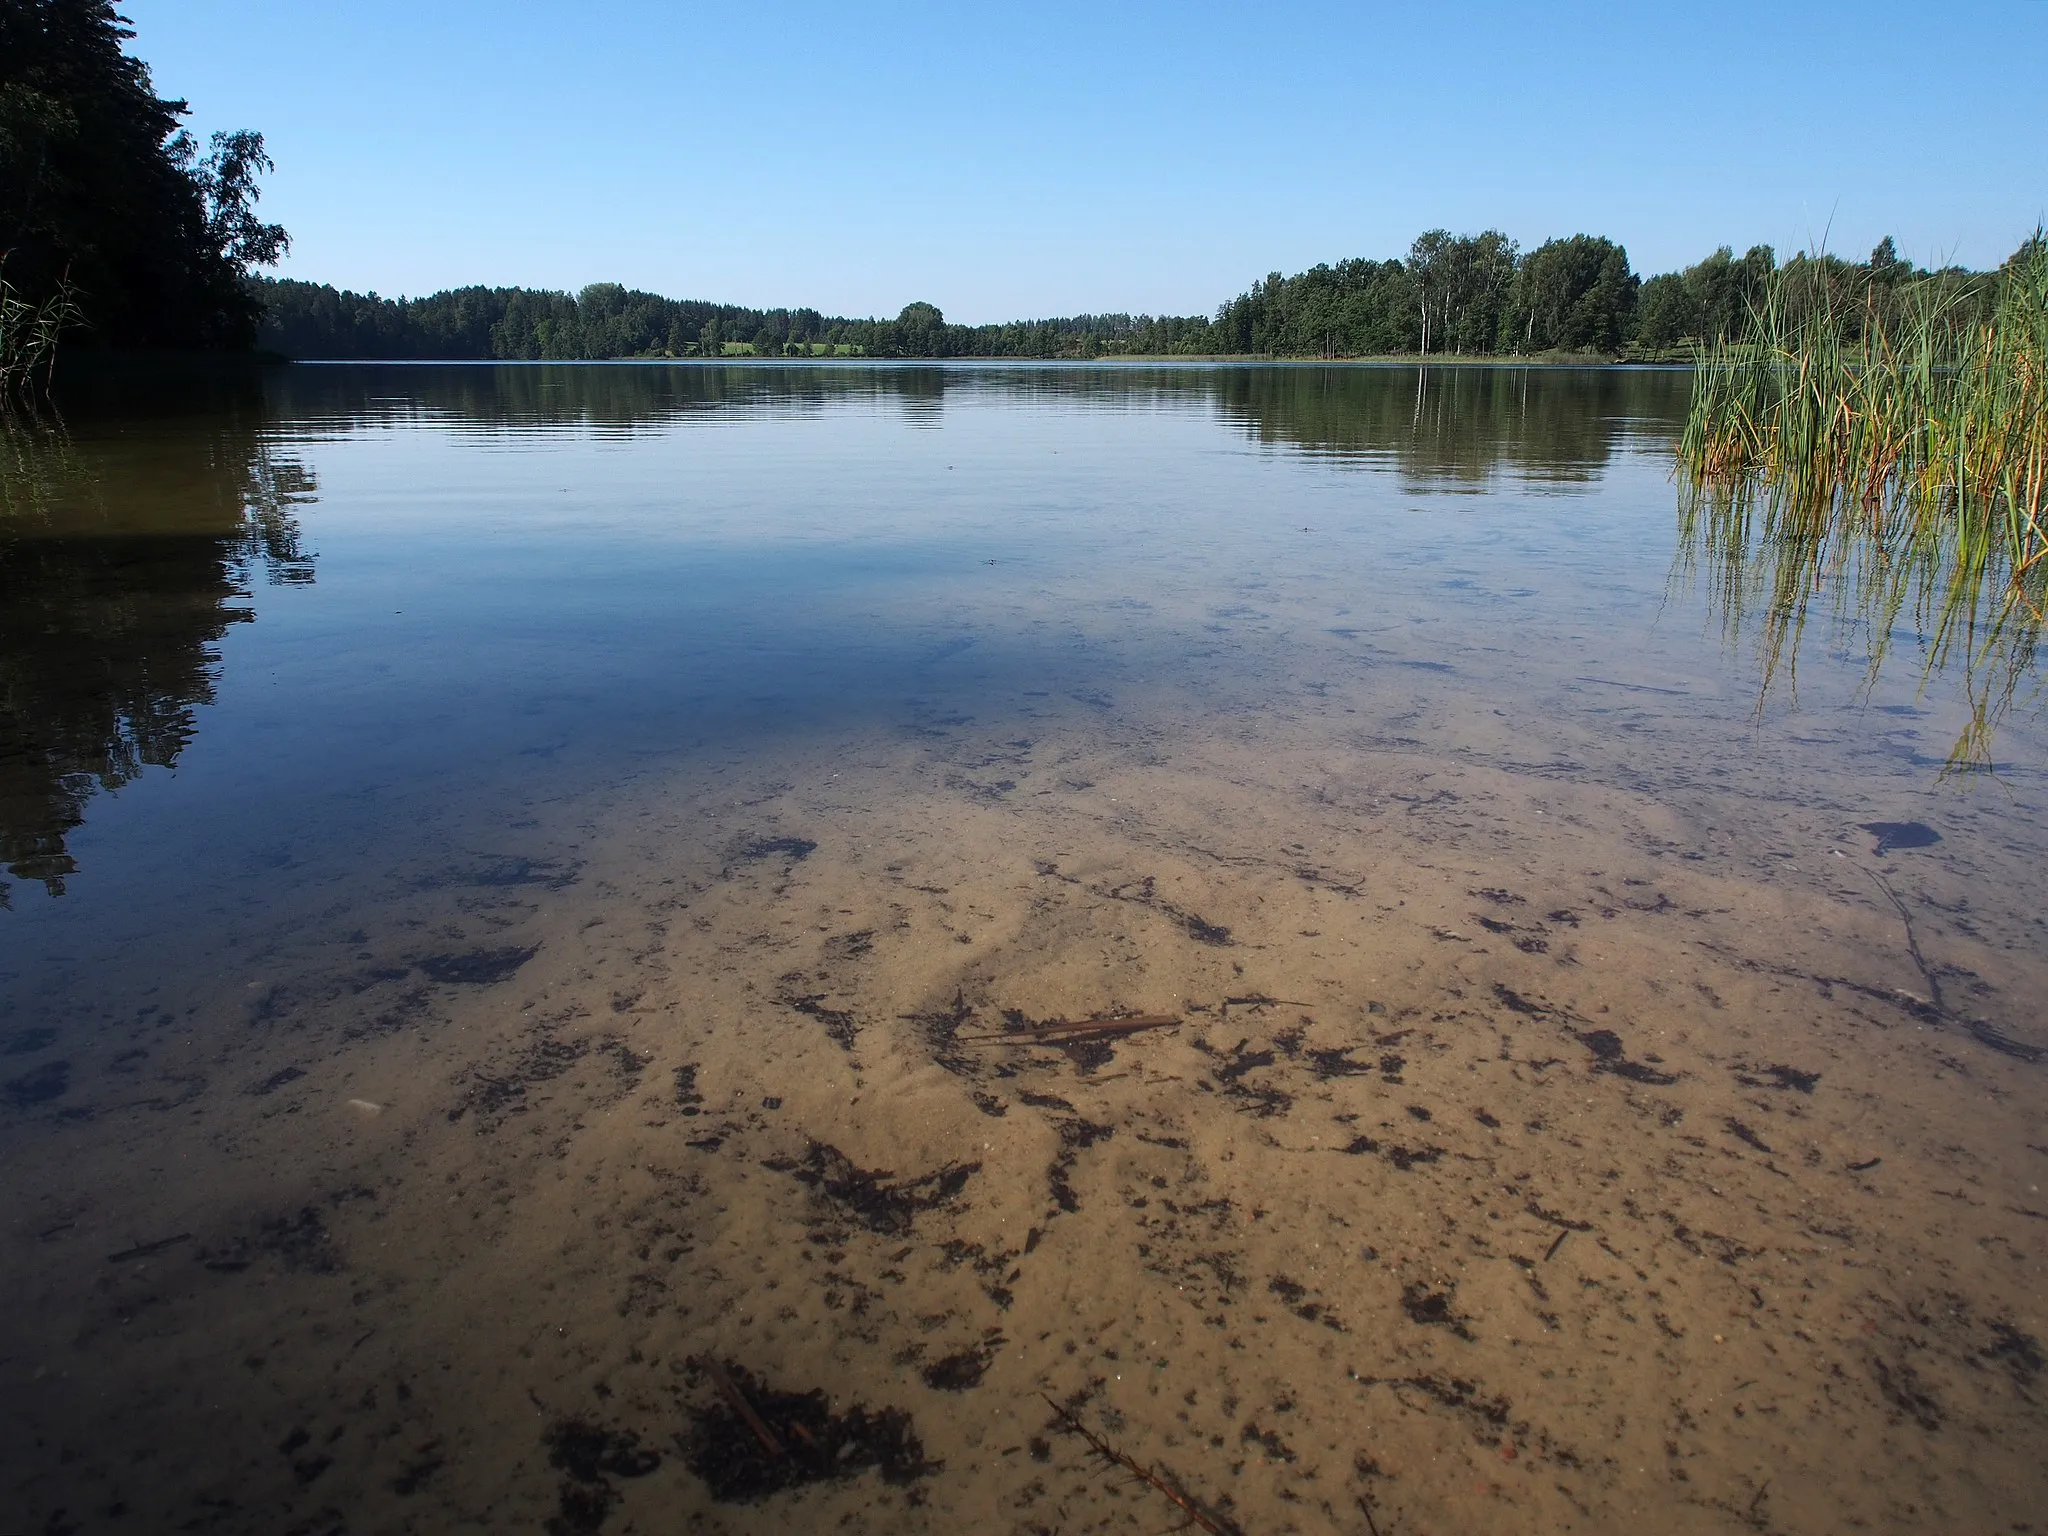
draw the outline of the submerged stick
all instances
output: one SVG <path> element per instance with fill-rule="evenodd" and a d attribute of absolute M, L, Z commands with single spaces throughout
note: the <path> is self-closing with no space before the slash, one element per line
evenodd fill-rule
<path fill-rule="evenodd" d="M 1938 974 L 1925 958 L 1919 946 L 1911 912 L 1905 902 L 1879 872 L 1865 867 L 1864 871 L 1877 885 L 1899 916 L 1903 926 L 1909 955 L 1928 989 L 1933 1007 L 1937 1013 L 1947 1016 L 1949 1011 L 1942 992 Z"/>
<path fill-rule="evenodd" d="M 1106 1035 L 1115 1036 L 1178 1025 L 1183 1022 L 1180 1016 L 1168 1014 L 1147 1014 L 1110 1018 L 1098 1018 L 1073 1021 L 1055 1020 L 1017 1030 L 955 1037 L 955 1043 L 1060 1043 Z"/>
<path fill-rule="evenodd" d="M 1914 1010 L 1940 1025 L 1959 1024 L 1982 1045 L 2029 1063 L 2039 1063 L 2048 1051 L 2008 1035 L 1984 1018 L 1964 1019 L 1949 1006 L 1942 992 L 1938 969 L 1927 960 L 1920 947 L 1910 908 L 1888 881 L 1877 871 L 1865 868 L 1864 872 L 1876 883 L 1901 919 L 1909 955 L 1921 975 L 1930 995 L 1926 1010 Z M 1920 1001 L 1901 989 L 1893 988 L 1897 997 L 1911 1000 L 1916 1005 Z"/>
<path fill-rule="evenodd" d="M 787 1454 L 785 1447 L 757 1411 L 723 1365 L 713 1357 L 706 1355 L 693 1358 L 692 1363 L 705 1372 L 714 1386 L 762 1443 L 770 1455 L 779 1458 Z"/>
<path fill-rule="evenodd" d="M 1155 1469 L 1147 1469 L 1128 1454 L 1096 1434 L 1074 1413 L 1041 1391 L 1041 1396 L 1053 1410 L 1066 1430 L 1082 1437 L 1096 1456 L 1134 1476 L 1166 1497 L 1180 1509 L 1186 1518 L 1185 1525 L 1193 1525 L 1213 1536 L 1243 1536 L 1241 1530 L 1225 1517 L 1211 1512 L 1193 1498 L 1176 1487 L 1166 1476 Z"/>
<path fill-rule="evenodd" d="M 141 1243 L 107 1256 L 107 1262 L 118 1263 L 152 1256 L 190 1239 L 193 1234 L 186 1232 L 154 1241 Z"/>

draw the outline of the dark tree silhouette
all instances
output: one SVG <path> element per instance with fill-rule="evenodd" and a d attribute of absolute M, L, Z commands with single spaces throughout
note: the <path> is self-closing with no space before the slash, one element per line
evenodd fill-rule
<path fill-rule="evenodd" d="M 5 254 L 4 280 L 24 304 L 45 303 L 69 278 L 85 338 L 95 345 L 126 348 L 236 348 L 251 345 L 261 308 L 244 281 L 251 267 L 276 262 L 288 245 L 284 230 L 256 219 L 257 175 L 272 168 L 259 133 L 215 134 L 205 154 L 181 126 L 186 104 L 156 96 L 147 66 L 122 50 L 133 34 L 108 0 L 0 0 L 0 252 Z"/>

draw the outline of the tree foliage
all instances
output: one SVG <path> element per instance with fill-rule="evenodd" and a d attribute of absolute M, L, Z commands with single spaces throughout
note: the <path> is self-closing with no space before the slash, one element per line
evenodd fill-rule
<path fill-rule="evenodd" d="M 1499 350 L 1518 353 L 1552 351 L 1614 353 L 1633 334 L 1639 283 L 1629 266 L 1625 249 L 1607 239 L 1580 234 L 1547 242 L 1525 257 L 1515 275 L 1512 294 L 1499 330 Z"/>
<path fill-rule="evenodd" d="M 248 346 L 260 311 L 243 279 L 251 266 L 275 262 L 288 245 L 283 229 L 256 219 L 257 176 L 271 167 L 259 133 L 215 134 L 205 154 L 181 125 L 186 103 L 156 96 L 146 65 L 122 50 L 132 34 L 109 0 L 0 0 L 0 251 L 6 254 L 5 280 L 24 303 L 41 304 L 70 283 L 87 334 L 100 346 L 198 348 Z"/>
<path fill-rule="evenodd" d="M 1704 260 L 1679 272 L 1654 276 L 1643 285 L 1639 314 L 1639 340 L 1648 347 L 1666 348 L 1685 340 L 1715 341 L 1739 337 L 1747 331 L 1751 308 L 1777 267 L 1775 253 L 1767 244 L 1752 247 L 1738 262 L 1729 246 L 1722 246 Z"/>
<path fill-rule="evenodd" d="M 1517 246 L 1499 231 L 1486 231 L 1478 235 L 1454 236 L 1439 228 L 1422 234 L 1411 246 L 1407 267 L 1414 280 L 1421 321 L 1421 353 L 1482 354 L 1494 351 L 1502 313 L 1518 271 Z"/>

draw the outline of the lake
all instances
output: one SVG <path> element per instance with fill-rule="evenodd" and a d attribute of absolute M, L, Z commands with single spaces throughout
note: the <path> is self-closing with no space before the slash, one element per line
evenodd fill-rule
<path fill-rule="evenodd" d="M 1928 674 L 1907 614 L 1873 670 L 1868 620 L 1814 618 L 1766 695 L 1755 627 L 1682 549 L 1671 456 L 1690 382 L 1680 371 L 1457 367 L 298 365 L 84 379 L 55 420 L 0 432 L 0 1137 L 6 1169 L 0 1471 L 23 1531 L 1161 1531 L 1185 1517 L 1244 1532 L 2027 1530 L 2045 1502 L 2048 928 L 2039 901 L 2048 743 L 2031 657 L 1985 774 L 1943 772 L 1973 705 L 1957 667 Z"/>

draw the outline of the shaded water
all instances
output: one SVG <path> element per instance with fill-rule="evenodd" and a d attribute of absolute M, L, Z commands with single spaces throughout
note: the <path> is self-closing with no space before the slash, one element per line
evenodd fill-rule
<path fill-rule="evenodd" d="M 1161 1529 L 1165 1496 L 1105 1478 L 1041 1393 L 1244 1531 L 1379 1530 L 2002 1528 L 2040 1503 L 2042 1172 L 2041 719 L 2007 718 L 1996 783 L 1936 784 L 1968 697 L 1813 639 L 1792 700 L 1756 714 L 1756 658 L 1681 579 L 1669 461 L 1687 380 L 1672 372 L 1319 368 L 346 367 L 97 385 L 53 428 L 0 439 L 0 1139 L 9 1169 L 0 1469 L 26 1529 L 380 1530 Z M 975 1037 L 1114 1011 L 1179 1016 L 1180 1025 L 1061 1048 Z"/>

